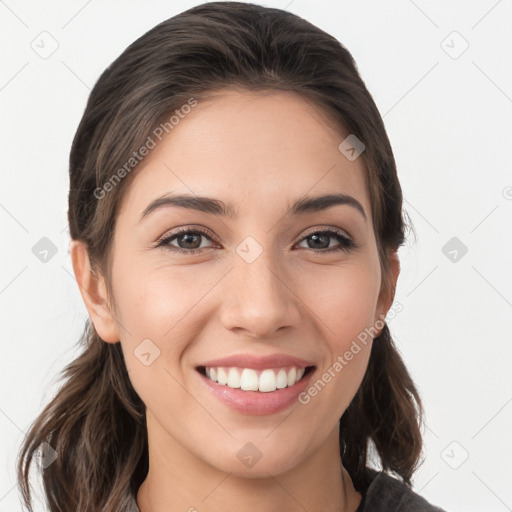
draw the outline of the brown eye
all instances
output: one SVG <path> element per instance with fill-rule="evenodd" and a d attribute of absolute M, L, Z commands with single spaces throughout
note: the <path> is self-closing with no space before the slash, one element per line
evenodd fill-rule
<path fill-rule="evenodd" d="M 307 245 L 306 249 L 315 249 L 315 252 L 320 252 L 347 251 L 355 247 L 354 242 L 344 234 L 340 232 L 332 230 L 323 230 L 311 233 L 302 239 L 302 241 L 306 241 Z M 331 246 L 331 240 L 335 238 L 338 242 L 338 245 Z"/>
<path fill-rule="evenodd" d="M 200 247 L 201 243 L 201 237 L 204 235 L 196 233 L 190 232 L 185 234 L 174 237 L 178 243 L 178 247 L 186 249 L 195 249 Z"/>
<path fill-rule="evenodd" d="M 210 236 L 204 231 L 196 229 L 180 229 L 175 233 L 162 239 L 157 245 L 157 247 L 162 246 L 172 251 L 188 253 L 198 253 L 203 251 L 201 250 L 210 248 L 212 246 L 202 246 L 202 239 L 205 238 L 211 240 Z M 176 244 L 170 243 L 172 242 L 176 242 Z"/>

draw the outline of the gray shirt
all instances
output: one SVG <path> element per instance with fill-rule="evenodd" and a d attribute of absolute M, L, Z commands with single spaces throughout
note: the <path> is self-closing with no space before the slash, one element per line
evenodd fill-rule
<path fill-rule="evenodd" d="M 378 472 L 369 468 L 371 480 L 366 492 L 362 493 L 362 500 L 356 512 L 446 512 L 444 509 L 436 507 L 428 502 L 397 479 L 390 476 L 383 472 Z M 133 497 L 127 512 L 140 512 L 135 499 Z"/>
<path fill-rule="evenodd" d="M 371 481 L 365 493 L 362 493 L 362 500 L 356 512 L 446 512 L 445 510 L 429 503 L 422 497 L 413 491 L 397 479 L 383 472 L 378 472 L 369 468 L 371 477 Z"/>

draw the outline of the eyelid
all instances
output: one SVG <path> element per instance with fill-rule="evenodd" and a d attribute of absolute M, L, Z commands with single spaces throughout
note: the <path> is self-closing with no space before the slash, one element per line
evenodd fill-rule
<path fill-rule="evenodd" d="M 323 232 L 332 231 L 338 234 L 343 236 L 349 240 L 353 242 L 353 238 L 346 230 L 333 226 L 324 225 L 326 226 L 319 225 L 321 226 L 315 226 L 311 228 L 311 232 L 308 228 L 299 241 L 301 241 L 305 238 L 309 236 L 318 232 Z"/>
<path fill-rule="evenodd" d="M 159 237 L 155 243 L 156 248 L 168 240 L 177 236 L 184 233 L 195 232 L 199 233 L 210 239 L 215 243 L 220 244 L 213 233 L 208 229 L 202 226 L 188 225 L 180 226 L 164 233 L 161 237 Z M 179 251 L 187 251 L 186 249 L 176 248 Z M 193 252 L 198 252 L 198 250 L 194 248 Z"/>
<path fill-rule="evenodd" d="M 188 225 L 178 226 L 168 230 L 162 235 L 157 239 L 159 240 L 164 239 L 177 234 L 181 232 L 198 231 L 209 236 L 213 239 L 217 239 L 215 235 L 212 231 L 205 227 L 201 225 L 187 224 Z"/>

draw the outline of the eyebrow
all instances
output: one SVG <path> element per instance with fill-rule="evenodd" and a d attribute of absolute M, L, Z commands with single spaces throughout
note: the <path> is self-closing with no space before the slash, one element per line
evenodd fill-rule
<path fill-rule="evenodd" d="M 233 205 L 229 203 L 227 204 L 217 199 L 200 196 L 166 194 L 152 201 L 145 209 L 140 216 L 139 223 L 152 212 L 159 209 L 172 206 L 194 210 L 209 214 L 231 218 L 237 218 L 237 212 Z M 361 203 L 351 196 L 346 194 L 337 193 L 319 196 L 304 196 L 298 199 L 289 209 L 287 213 L 293 215 L 299 215 L 324 210 L 337 205 L 347 205 L 353 207 L 361 214 L 365 221 L 367 220 L 365 211 Z"/>

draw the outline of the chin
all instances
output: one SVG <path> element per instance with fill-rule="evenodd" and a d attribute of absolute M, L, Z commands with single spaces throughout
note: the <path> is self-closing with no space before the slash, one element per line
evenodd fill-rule
<path fill-rule="evenodd" d="M 305 456 L 303 449 L 293 449 L 289 445 L 286 450 L 282 449 L 283 441 L 276 443 L 282 445 L 280 450 L 275 446 L 267 442 L 266 447 L 262 446 L 263 442 L 257 442 L 253 443 L 249 441 L 244 444 L 237 442 L 235 450 L 233 451 L 227 449 L 223 451 L 218 459 L 210 461 L 210 464 L 220 471 L 231 474 L 232 476 L 249 479 L 267 478 L 271 475 L 273 476 L 287 472 L 300 464 Z"/>

